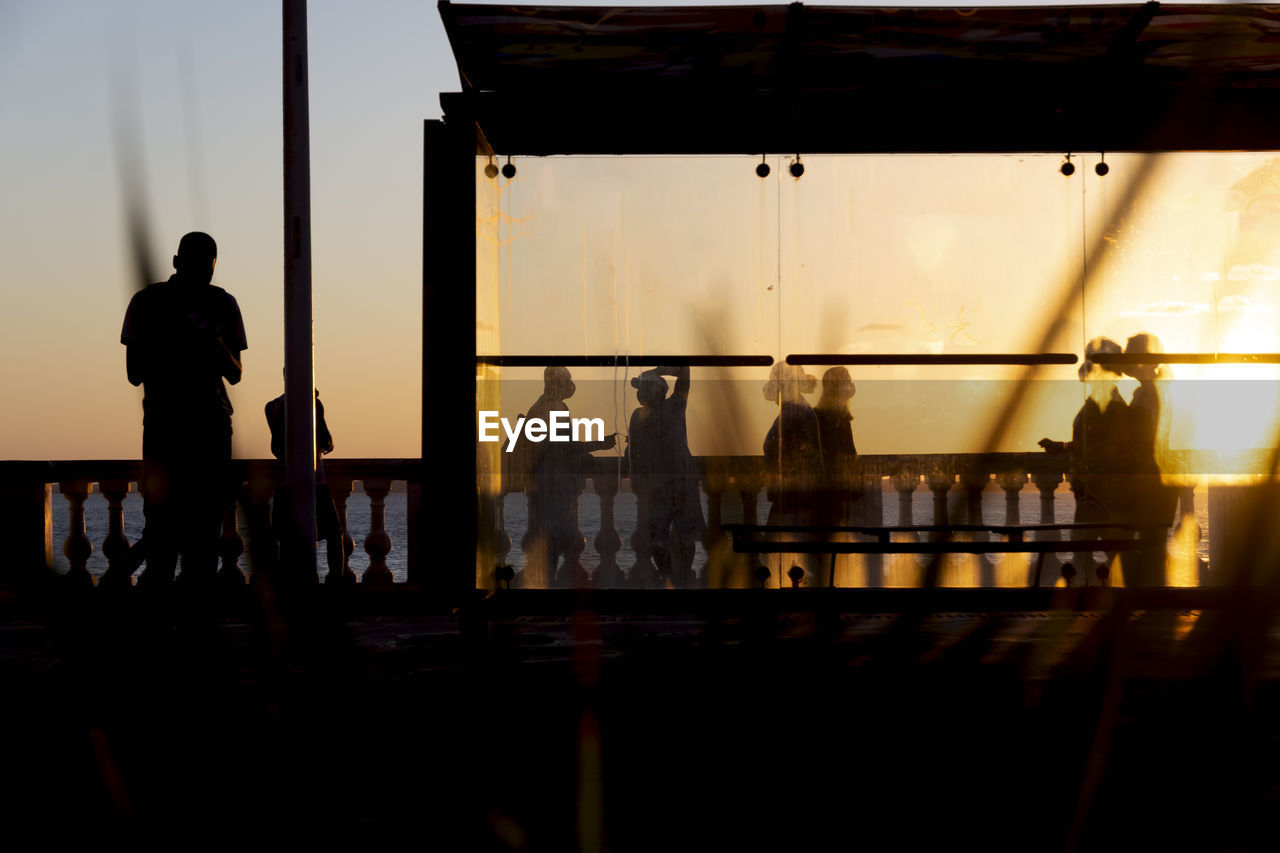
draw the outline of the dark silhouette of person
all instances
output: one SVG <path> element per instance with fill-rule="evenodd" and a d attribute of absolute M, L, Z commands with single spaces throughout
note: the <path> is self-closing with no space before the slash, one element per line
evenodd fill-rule
<path fill-rule="evenodd" d="M 126 346 L 127 374 L 130 384 L 144 386 L 143 465 L 140 489 L 144 498 L 144 530 L 131 566 L 136 566 L 140 554 L 148 564 L 138 581 L 143 587 L 171 583 L 181 555 L 183 585 L 211 581 L 216 574 L 222 506 L 229 497 L 227 474 L 230 460 L 233 410 L 223 381 L 238 384 L 242 374 L 241 353 L 248 347 L 241 315 L 235 297 L 211 283 L 218 251 L 214 239 L 201 231 L 183 235 L 173 262 L 175 273 L 166 281 L 152 284 L 135 294 L 126 311 L 120 341 Z M 126 576 L 107 578 L 108 582 L 129 582 Z"/>
<path fill-rule="evenodd" d="M 1173 376 L 1166 365 L 1146 363 L 1126 366 L 1125 372 L 1139 382 L 1129 404 L 1129 444 L 1126 457 L 1129 475 L 1127 500 L 1131 522 L 1148 526 L 1139 535 L 1152 546 L 1137 553 L 1125 570 L 1125 586 L 1163 586 L 1166 579 L 1166 542 L 1169 528 L 1174 524 L 1178 501 L 1178 489 L 1168 482 L 1176 467 L 1169 446 L 1169 433 L 1172 415 L 1169 405 L 1167 387 Z M 1151 354 L 1164 352 L 1156 335 L 1144 332 L 1131 336 L 1125 346 L 1125 354 Z"/>
<path fill-rule="evenodd" d="M 1125 493 L 1122 471 L 1130 444 L 1130 418 L 1128 408 L 1116 385 L 1122 374 L 1115 368 L 1097 364 L 1092 358 L 1099 354 L 1119 354 L 1122 350 L 1118 343 L 1106 337 L 1098 337 L 1087 343 L 1083 360 L 1078 370 L 1079 379 L 1086 385 L 1088 396 L 1073 420 L 1071 441 L 1065 442 L 1044 438 L 1038 444 L 1047 452 L 1069 453 L 1072 491 L 1075 503 L 1074 522 L 1079 523 L 1106 523 L 1122 521 Z M 1123 538 L 1126 534 L 1120 529 L 1099 528 L 1078 531 L 1078 537 L 1084 539 Z M 1101 584 L 1107 581 L 1116 553 L 1109 553 L 1105 564 L 1094 567 L 1095 575 Z M 1086 582 L 1093 557 L 1080 552 L 1075 558 Z"/>
<path fill-rule="evenodd" d="M 689 366 L 650 368 L 631 380 L 641 406 L 633 411 L 629 422 L 627 454 L 632 485 L 637 497 L 647 508 L 649 547 L 660 578 L 678 586 L 690 585 L 694 579 L 692 567 L 697 539 L 705 530 L 698 486 L 698 471 L 688 447 L 686 421 L 686 411 L 690 385 Z M 676 377 L 675 390 L 667 397 L 668 387 L 663 375 Z"/>
<path fill-rule="evenodd" d="M 854 504 L 858 496 L 856 464 L 857 453 L 852 430 L 853 417 L 848 404 L 857 391 L 846 367 L 837 366 L 829 369 L 823 374 L 821 396 L 814 410 L 818 425 L 824 476 L 820 512 L 825 523 L 835 527 L 851 523 Z"/>
<path fill-rule="evenodd" d="M 763 446 L 767 493 L 770 506 L 767 521 L 769 525 L 813 525 L 822 519 L 816 510 L 824 481 L 823 458 L 820 431 L 816 414 L 803 395 L 816 390 L 817 380 L 797 366 L 779 362 L 773 365 L 769 379 L 762 389 L 765 398 L 779 406 L 780 411 L 767 434 Z M 819 563 L 818 555 L 806 555 L 802 560 L 810 574 L 815 574 Z"/>
<path fill-rule="evenodd" d="M 326 543 L 326 560 L 329 572 L 325 582 L 354 581 L 354 576 L 349 573 L 344 574 L 345 551 L 342 531 L 332 496 L 325 477 L 323 457 L 334 450 L 334 442 L 324 416 L 324 408 L 317 389 L 315 393 L 316 454 L 315 467 L 316 539 Z M 280 548 L 280 558 L 288 564 L 291 551 L 292 525 L 287 486 L 280 486 L 275 491 L 272 510 L 272 533 Z M 265 413 L 271 436 L 271 451 L 283 470 L 286 442 L 286 395 L 282 394 L 265 404 Z"/>
<path fill-rule="evenodd" d="M 509 469 L 514 484 L 524 488 L 528 501 L 528 526 L 534 542 L 526 572 L 526 584 L 532 586 L 550 585 L 554 580 L 560 557 L 584 538 L 576 526 L 577 500 L 592 450 L 614 448 L 617 436 L 611 435 L 599 441 L 532 442 L 521 436 L 513 450 Z M 540 420 L 549 424 L 552 411 L 569 411 L 565 401 L 577 391 L 568 368 L 561 366 L 549 366 L 544 369 L 544 391 L 526 413 L 526 420 Z"/>
<path fill-rule="evenodd" d="M 823 481 L 822 445 L 818 420 L 813 408 L 803 396 L 816 389 L 816 379 L 799 367 L 779 362 L 774 364 L 763 392 L 766 399 L 780 406 L 780 412 L 766 436 L 763 449 L 768 483 L 767 496 L 771 503 L 768 520 L 770 524 L 801 524 L 811 516 L 815 493 Z"/>

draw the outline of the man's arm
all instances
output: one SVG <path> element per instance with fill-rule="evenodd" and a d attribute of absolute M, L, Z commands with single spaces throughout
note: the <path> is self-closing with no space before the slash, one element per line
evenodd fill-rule
<path fill-rule="evenodd" d="M 140 386 L 145 380 L 144 367 L 145 359 L 140 351 L 141 347 L 137 344 L 126 344 L 126 368 L 128 381 L 134 386 Z"/>
<path fill-rule="evenodd" d="M 235 298 L 229 294 L 225 294 L 228 303 L 225 324 L 220 326 L 217 341 L 220 351 L 218 355 L 219 372 L 230 384 L 235 385 L 240 381 L 242 374 L 241 354 L 247 347 L 247 340 L 241 314 Z"/>
<path fill-rule="evenodd" d="M 145 380 L 145 374 L 144 369 L 146 360 L 142 345 L 139 340 L 137 325 L 138 321 L 136 314 L 141 310 L 136 307 L 139 301 L 140 292 L 131 298 L 124 317 L 121 334 L 121 343 L 126 346 L 126 369 L 128 381 L 134 386 L 140 386 Z"/>
<path fill-rule="evenodd" d="M 673 399 L 687 400 L 690 388 L 690 369 L 688 365 L 683 365 L 679 366 L 662 368 L 662 374 L 676 377 L 676 381 L 672 395 Z"/>
<path fill-rule="evenodd" d="M 219 336 L 214 339 L 216 347 L 215 358 L 218 365 L 219 373 L 232 385 L 238 384 L 242 376 L 242 364 L 240 358 L 241 350 L 234 350 Z"/>

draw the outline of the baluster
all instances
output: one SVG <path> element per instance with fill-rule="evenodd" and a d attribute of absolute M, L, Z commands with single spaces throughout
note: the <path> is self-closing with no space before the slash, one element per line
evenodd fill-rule
<path fill-rule="evenodd" d="M 921 481 L 920 475 L 914 472 L 901 471 L 892 477 L 892 485 L 898 496 L 898 527 L 908 527 L 914 525 L 914 494 Z M 898 554 L 889 556 L 888 578 L 894 586 L 916 585 L 919 580 L 919 563 L 913 555 Z M 899 535 L 901 541 L 916 542 L 920 541 L 919 531 L 902 531 Z M 891 541 L 892 537 L 885 535 L 883 541 Z"/>
<path fill-rule="evenodd" d="M 937 474 L 929 474 L 925 483 L 933 495 L 933 526 L 948 526 L 948 494 L 952 487 L 954 479 L 951 475 Z M 935 532 L 930 537 L 930 541 L 942 541 L 945 537 L 945 532 Z"/>
<path fill-rule="evenodd" d="M 1007 472 L 1000 475 L 999 480 L 1000 486 L 1005 494 L 1005 524 L 1009 526 L 1021 526 L 1020 494 L 1023 487 L 1029 481 L 1025 472 Z M 1018 583 L 1022 580 L 1011 577 L 1019 566 L 1024 565 L 1029 557 L 1024 554 L 1005 554 L 1000 557 L 1000 562 L 1007 565 L 1001 572 L 1001 584 Z M 1009 536 L 1009 541 L 1022 541 L 1022 533 L 1017 534 Z"/>
<path fill-rule="evenodd" d="M 93 551 L 93 545 L 87 535 L 85 525 L 84 502 L 92 490 L 92 482 L 81 479 L 59 483 L 60 490 L 69 503 L 69 532 L 63 546 L 63 552 L 71 565 L 66 579 L 78 586 L 93 586 L 93 580 L 87 570 L 87 562 Z"/>
<path fill-rule="evenodd" d="M 1063 480 L 1063 474 L 1037 474 L 1032 479 L 1040 494 L 1040 518 L 1039 523 L 1043 525 L 1056 524 L 1055 503 L 1055 493 L 1058 486 Z M 1042 559 L 1037 560 L 1041 570 L 1032 569 L 1033 576 L 1030 580 L 1032 585 L 1038 585 L 1048 578 L 1050 586 L 1054 585 L 1060 574 L 1062 565 L 1060 560 L 1055 553 L 1045 553 Z M 1037 541 L 1048 541 L 1061 539 L 1061 533 L 1057 530 L 1043 530 L 1037 532 Z"/>
<path fill-rule="evenodd" d="M 883 527 L 885 522 L 883 500 L 884 485 L 882 477 L 878 474 L 859 474 L 855 484 L 857 497 L 852 523 L 857 526 Z M 884 587 L 886 579 L 886 553 L 869 553 L 860 555 L 849 555 L 840 559 L 850 564 L 861 563 L 865 570 L 865 585 L 870 588 Z M 889 542 L 888 534 L 878 536 L 882 544 Z"/>
<path fill-rule="evenodd" d="M 432 587 L 439 588 L 448 582 L 438 572 L 434 577 L 428 574 L 428 561 L 432 555 L 427 553 L 424 542 L 425 538 L 423 504 L 424 489 L 420 471 L 414 471 L 414 478 L 406 481 L 405 505 L 406 513 L 406 527 L 405 558 L 406 572 L 405 589 L 410 590 L 422 590 Z M 354 575 L 345 580 L 351 574 L 349 566 L 349 555 L 354 546 L 345 544 L 351 540 L 343 526 L 344 551 L 343 576 L 344 582 L 354 582 Z M 491 571 L 493 566 L 486 567 Z"/>
<path fill-rule="evenodd" d="M 329 571 L 325 579 L 326 583 L 354 583 L 356 579 L 350 568 L 349 559 L 354 550 L 354 541 L 350 534 L 348 526 L 347 505 L 352 489 L 352 479 L 348 477 L 338 478 L 326 477 L 333 500 L 341 534 L 341 540 L 343 552 L 341 570 L 339 574 Z"/>
<path fill-rule="evenodd" d="M 585 551 L 586 539 L 580 528 L 579 521 L 579 503 L 584 490 L 584 480 L 578 479 L 575 486 L 576 490 L 570 505 L 570 519 L 569 528 L 573 533 L 563 552 L 563 564 L 556 572 L 556 566 L 551 567 L 555 573 L 552 585 L 573 588 L 583 588 L 591 586 L 591 579 L 580 560 L 581 554 Z"/>
<path fill-rule="evenodd" d="M 959 479 L 965 493 L 966 505 L 966 523 L 970 525 L 982 525 L 984 521 L 982 513 L 982 493 L 992 480 L 988 472 L 964 472 Z M 983 554 L 971 554 L 965 562 L 978 567 L 978 585 L 986 589 L 995 585 L 994 567 L 989 555 Z M 981 542 L 990 540 L 987 531 L 979 531 L 968 532 L 969 541 Z"/>
<path fill-rule="evenodd" d="M 511 537 L 507 534 L 505 524 L 505 499 L 508 492 L 502 491 L 496 500 L 495 513 L 495 540 L 496 544 L 495 553 L 495 566 L 507 565 L 507 556 L 511 549 L 513 543 Z"/>
<path fill-rule="evenodd" d="M 132 586 L 131 577 L 133 570 L 129 563 L 128 556 L 130 544 L 124 530 L 124 517 L 123 503 L 132 488 L 129 480 L 106 480 L 99 484 L 100 490 L 108 502 L 108 532 L 102 544 L 102 551 L 108 562 L 108 569 L 99 581 L 101 586 Z"/>
<path fill-rule="evenodd" d="M 616 558 L 621 546 L 621 538 L 616 528 L 615 513 L 615 500 L 619 487 L 619 480 L 617 476 L 606 471 L 593 478 L 594 490 L 600 501 L 600 528 L 594 539 L 595 548 L 600 555 L 600 565 L 593 579 L 596 588 L 612 588 L 620 585 L 624 579 Z"/>
<path fill-rule="evenodd" d="M 898 527 L 909 527 L 915 523 L 915 495 L 916 489 L 920 484 L 920 475 L 903 472 L 893 476 L 893 490 L 898 493 Z M 920 537 L 913 532 L 912 536 L 917 539 Z"/>
<path fill-rule="evenodd" d="M 966 472 L 959 477 L 966 496 L 966 523 L 970 525 L 982 525 L 984 521 L 982 511 L 982 493 L 992 480 L 987 472 Z M 985 531 L 973 531 L 972 536 L 974 541 L 986 541 L 988 537 Z"/>
<path fill-rule="evenodd" d="M 363 480 L 363 488 L 370 501 L 370 530 L 364 541 L 364 549 L 370 558 L 370 564 L 362 579 L 362 583 L 379 586 L 390 586 L 394 582 L 385 560 L 392 547 L 392 541 L 385 528 L 385 500 L 391 486 L 391 480 L 386 478 L 376 478 Z"/>
<path fill-rule="evenodd" d="M 883 488 L 883 479 L 879 474 L 862 476 L 858 478 L 857 486 L 861 505 L 858 509 L 858 517 L 853 520 L 853 524 L 869 526 L 880 526 L 884 525 Z"/>
<path fill-rule="evenodd" d="M 217 576 L 219 582 L 234 586 L 243 585 L 247 580 L 237 564 L 245 549 L 239 532 L 237 507 L 235 501 L 229 501 L 222 508 L 222 526 L 218 549 L 221 559 L 221 567 Z"/>
<path fill-rule="evenodd" d="M 1011 472 L 1000 475 L 1000 486 L 1005 493 L 1005 505 L 1006 511 L 1005 524 L 1009 526 L 1021 526 L 1020 493 L 1029 479 L 1027 474 L 1022 472 Z"/>

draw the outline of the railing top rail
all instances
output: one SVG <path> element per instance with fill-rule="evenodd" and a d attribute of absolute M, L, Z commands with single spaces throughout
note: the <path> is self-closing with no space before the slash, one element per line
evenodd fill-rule
<path fill-rule="evenodd" d="M 142 460 L 105 460 L 0 461 L 0 483 L 54 483 L 84 480 L 95 482 L 114 480 L 136 481 L 141 474 Z M 421 477 L 422 463 L 420 459 L 410 458 L 326 458 L 324 462 L 326 473 L 335 478 L 349 477 L 359 479 L 379 477 L 400 480 L 416 481 Z M 279 464 L 275 459 L 232 459 L 232 472 L 245 477 L 271 476 Z"/>

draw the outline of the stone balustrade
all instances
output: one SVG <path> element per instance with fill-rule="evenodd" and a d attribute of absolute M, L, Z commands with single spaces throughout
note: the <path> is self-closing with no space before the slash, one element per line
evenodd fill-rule
<path fill-rule="evenodd" d="M 1064 456 L 1040 453 L 860 455 L 861 501 L 851 524 L 886 527 L 884 494 L 896 499 L 896 527 L 978 524 L 1034 525 L 1056 523 L 1058 488 L 1069 479 Z M 11 586 L 25 575 L 51 569 L 55 546 L 65 557 L 71 583 L 92 585 L 86 564 L 97 547 L 113 568 L 129 553 L 122 504 L 138 482 L 139 461 L 108 461 L 0 462 L 0 510 L 13 526 L 9 539 L 11 559 L 0 571 L 0 586 Z M 625 542 L 617 521 L 617 498 L 631 487 L 616 457 L 593 457 L 571 516 L 574 534 L 558 565 L 551 567 L 537 539 L 526 530 L 517 535 L 526 562 L 512 585 L 533 588 L 558 586 L 643 587 L 659 585 L 649 549 L 645 506 L 637 501 L 635 530 Z M 370 560 L 361 582 L 375 587 L 394 584 L 386 559 L 396 545 L 386 529 L 384 503 L 394 481 L 408 482 L 406 561 L 409 586 L 430 586 L 423 546 L 434 534 L 421 524 L 428 518 L 446 520 L 446 506 L 423 507 L 424 495 L 440 495 L 421 481 L 419 460 L 326 459 L 327 478 L 344 532 L 343 575 L 333 580 L 351 580 L 349 558 L 356 543 L 347 527 L 347 501 L 357 480 L 370 500 L 370 528 L 360 544 Z M 723 525 L 759 521 L 766 481 L 762 456 L 711 456 L 696 458 L 707 509 L 702 555 L 695 565 L 699 586 L 744 587 L 757 585 L 755 559 L 734 552 Z M 247 548 L 252 565 L 257 543 L 243 541 L 241 529 L 265 529 L 278 469 L 272 460 L 238 460 L 233 464 L 240 487 L 237 504 L 227 506 L 220 548 L 224 580 L 244 583 L 237 561 Z M 487 551 L 496 557 L 493 567 L 481 568 L 476 585 L 494 589 L 499 585 L 497 567 L 506 564 L 514 543 L 505 526 L 504 501 L 496 501 Z M 597 559 L 583 560 L 587 544 L 577 519 L 581 493 L 589 490 L 598 498 L 600 526 L 592 541 Z M 84 518 L 84 503 L 95 488 L 107 499 L 109 527 L 101 543 L 90 541 Z M 68 532 L 63 542 L 53 542 L 51 488 L 55 483 L 67 501 Z M 868 556 L 860 584 L 880 585 L 888 575 L 880 555 Z M 982 518 L 982 495 L 999 490 L 1004 492 L 1004 517 Z M 1021 497 L 1029 484 L 1039 492 L 1039 513 L 1023 513 Z M 1050 553 L 1041 574 L 1048 584 L 1059 578 L 1060 562 Z M 894 531 L 893 539 L 944 538 L 947 533 Z M 987 562 L 981 561 L 977 586 L 999 585 Z M 915 499 L 918 494 L 932 494 L 932 517 L 923 518 Z M 1194 513 L 1195 490 L 1189 487 L 1182 492 L 1182 513 Z M 1033 534 L 1042 541 L 1062 538 L 1060 531 L 1042 530 Z M 1199 469 L 1227 463 L 1209 459 Z"/>
<path fill-rule="evenodd" d="M 1004 492 L 1004 513 L 986 524 L 1029 525 L 1056 523 L 1058 487 L 1069 481 L 1066 456 L 1042 453 L 993 453 L 981 454 L 865 455 L 858 457 L 861 499 L 850 524 L 887 526 L 884 502 L 886 478 L 897 501 L 896 527 L 984 524 L 982 494 L 999 490 Z M 648 587 L 659 583 L 649 552 L 646 507 L 637 501 L 635 529 L 625 544 L 617 528 L 615 505 L 619 494 L 629 490 L 629 481 L 613 456 L 594 457 L 580 487 L 594 492 L 600 503 L 600 527 L 593 540 L 600 564 L 594 573 L 586 572 L 580 560 L 586 537 L 577 526 L 577 512 L 573 513 L 574 547 L 558 569 L 549 569 L 533 531 L 526 531 L 520 544 L 530 569 L 516 574 L 515 585 L 536 588 L 551 586 Z M 766 475 L 763 456 L 711 456 L 695 458 L 701 474 L 700 485 L 706 500 L 707 528 L 702 540 L 705 557 L 695 566 L 701 586 L 756 586 L 754 558 L 733 552 L 723 524 L 756 522 L 765 497 Z M 879 586 L 887 575 L 881 555 L 868 555 L 862 583 Z M 504 530 L 501 507 L 494 537 L 500 566 L 513 544 Z M 997 586 L 990 559 L 969 558 L 978 568 L 977 586 Z M 1060 576 L 1061 560 L 1049 553 L 1041 566 L 1044 583 L 1052 584 Z M 1039 491 L 1039 514 L 1022 512 L 1022 492 L 1030 484 Z M 921 518 L 914 498 L 923 492 L 932 494 L 931 517 Z M 1183 496 L 1182 512 L 1193 512 L 1194 494 L 1190 487 Z M 1034 532 L 1039 541 L 1063 538 L 1060 530 Z M 918 539 L 917 531 L 893 532 L 899 539 Z M 935 541 L 948 537 L 946 532 L 932 531 L 924 535 Z M 989 535 L 980 531 L 963 534 L 970 539 L 982 539 Z M 484 585 L 495 588 L 492 577 Z"/>
<path fill-rule="evenodd" d="M 86 565 L 97 547 L 108 561 L 108 571 L 124 568 L 130 544 L 125 531 L 124 502 L 137 487 L 142 463 L 130 459 L 46 462 L 0 462 L 0 510 L 14 525 L 12 560 L 0 567 L 0 587 L 12 588 L 53 568 L 55 546 L 65 556 L 69 583 L 85 586 L 94 584 Z M 325 459 L 326 476 L 343 533 L 343 563 L 341 576 L 330 577 L 325 565 L 318 568 L 326 581 L 352 581 L 350 559 L 355 543 L 347 526 L 347 503 L 357 480 L 370 500 L 370 528 L 362 543 L 370 562 L 360 581 L 371 586 L 390 586 L 394 582 L 386 561 L 395 544 L 386 528 L 385 501 L 394 481 L 408 482 L 407 523 L 411 531 L 417 525 L 422 503 L 418 460 L 372 459 Z M 270 543 L 246 542 L 241 530 L 269 530 L 269 509 L 279 476 L 278 465 L 272 460 L 233 460 L 232 473 L 236 499 L 225 506 L 220 543 L 220 580 L 243 584 L 246 579 L 238 564 L 247 547 L 253 564 L 256 550 Z M 107 532 L 100 544 L 90 540 L 85 521 L 85 501 L 97 489 L 107 500 Z M 53 542 L 52 487 L 55 483 L 68 504 L 68 534 L 62 543 Z M 408 583 L 423 584 L 423 563 L 412 536 L 405 542 Z"/>

